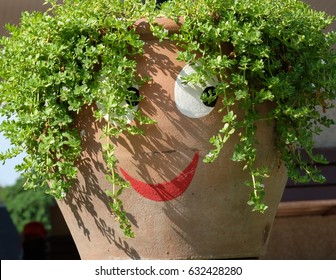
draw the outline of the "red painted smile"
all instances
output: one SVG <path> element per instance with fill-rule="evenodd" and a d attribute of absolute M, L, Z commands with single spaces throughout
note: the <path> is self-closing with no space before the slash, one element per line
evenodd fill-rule
<path fill-rule="evenodd" d="M 196 152 L 191 162 L 178 176 L 173 179 L 169 181 L 156 184 L 149 184 L 138 180 L 132 177 L 124 170 L 121 167 L 120 170 L 126 180 L 129 181 L 133 188 L 141 195 L 151 200 L 158 201 L 168 201 L 176 198 L 186 191 L 186 190 L 190 184 L 195 173 L 199 158 L 199 154 L 200 153 Z"/>

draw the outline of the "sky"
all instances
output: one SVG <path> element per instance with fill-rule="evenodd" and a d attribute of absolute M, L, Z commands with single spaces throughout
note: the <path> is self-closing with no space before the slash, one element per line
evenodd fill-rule
<path fill-rule="evenodd" d="M 24 156 L 23 154 L 13 159 L 8 160 L 4 165 L 0 161 L 0 186 L 8 186 L 14 184 L 16 181 L 20 176 L 20 174 L 16 172 L 14 166 L 22 162 Z M 2 133 L 0 133 L 0 152 L 2 152 L 7 151 L 10 146 L 10 142 L 6 139 Z M 0 117 L 0 122 L 1 122 L 5 119 L 2 117 Z"/>

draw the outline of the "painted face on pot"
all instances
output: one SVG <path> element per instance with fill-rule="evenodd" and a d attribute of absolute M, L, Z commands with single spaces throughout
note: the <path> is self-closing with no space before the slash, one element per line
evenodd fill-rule
<path fill-rule="evenodd" d="M 159 43 L 155 41 L 151 41 L 144 46 L 144 55 L 138 59 L 138 72 L 140 76 L 150 76 L 153 80 L 139 88 L 139 93 L 145 97 L 136 108 L 157 121 L 157 124 L 144 126 L 145 135 L 124 135 L 118 138 L 116 144 L 116 155 L 119 161 L 120 173 L 142 197 L 156 201 L 166 201 L 174 199 L 182 195 L 197 179 L 198 170 L 202 169 L 204 157 L 212 147 L 209 143 L 209 138 L 218 131 L 221 125 L 221 118 L 218 111 L 221 102 L 203 103 L 201 95 L 210 94 L 216 85 L 216 79 L 209 80 L 205 86 L 187 84 L 183 83 L 183 77 L 189 75 L 195 71 L 193 67 L 177 60 L 177 47 L 170 42 L 166 41 Z M 129 119 L 133 120 L 130 114 Z"/>

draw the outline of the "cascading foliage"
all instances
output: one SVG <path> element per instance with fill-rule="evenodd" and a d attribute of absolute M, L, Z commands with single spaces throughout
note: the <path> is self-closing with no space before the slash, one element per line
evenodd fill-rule
<path fill-rule="evenodd" d="M 11 142 L 13 148 L 0 155 L 0 160 L 4 161 L 26 151 L 24 162 L 16 167 L 27 179 L 25 188 L 30 189 L 49 184 L 48 194 L 63 199 L 77 176 L 76 162 L 81 152 L 81 133 L 74 128 L 74 119 L 83 106 L 94 106 L 96 121 L 100 122 L 106 114 L 111 121 L 103 127 L 102 147 L 106 166 L 106 176 L 111 184 L 111 189 L 106 191 L 110 204 L 126 236 L 134 236 L 120 197 L 123 190 L 129 186 L 116 172 L 117 163 L 111 138 L 116 137 L 121 133 L 143 133 L 137 126 L 128 124 L 124 116 L 133 105 L 145 97 L 135 95 L 128 85 L 147 83 L 150 77 L 140 78 L 136 72 L 135 56 L 142 54 L 143 42 L 135 31 L 134 24 L 139 18 L 146 18 L 150 23 L 153 33 L 161 40 L 171 39 L 182 47 L 179 59 L 196 65 L 197 73 L 187 78 L 185 82 L 202 82 L 215 75 L 219 80 L 213 95 L 205 98 L 221 97 L 224 116 L 222 120 L 223 126 L 210 140 L 214 147 L 204 160 L 209 163 L 216 159 L 228 139 L 239 131 L 239 140 L 231 160 L 244 162 L 244 168 L 252 177 L 246 184 L 251 187 L 250 204 L 253 210 L 264 212 L 267 207 L 264 201 L 265 187 L 262 180 L 269 175 L 267 166 L 256 166 L 256 123 L 265 117 L 258 114 L 256 107 L 263 102 L 273 102 L 274 108 L 266 117 L 274 123 L 277 136 L 277 147 L 286 166 L 290 177 L 297 181 L 313 180 L 319 182 L 324 179 L 313 163 L 326 161 L 321 155 L 313 155 L 313 135 L 321 133 L 321 126 L 330 127 L 334 122 L 318 110 L 320 106 L 323 112 L 332 107 L 331 101 L 336 98 L 336 52 L 332 47 L 336 41 L 335 32 L 322 32 L 335 19 L 321 12 L 314 11 L 306 4 L 297 0 L 194 0 L 171 0 L 158 7 L 154 1 L 112 0 L 64 0 L 62 5 L 50 0 L 46 2 L 47 12 L 24 12 L 19 26 L 7 26 L 10 35 L 0 39 L 0 115 L 7 119 L 0 125 L 0 130 Z M 158 15 L 178 20 L 182 15 L 184 22 L 179 33 L 171 35 L 153 22 Z M 138 111 L 134 117 L 140 124 L 152 124 L 152 120 Z M 234 108 L 237 104 L 244 111 L 244 119 L 238 119 Z M 223 43 L 232 47 L 231 53 L 223 53 Z M 303 161 L 302 152 L 309 154 L 310 162 Z"/>

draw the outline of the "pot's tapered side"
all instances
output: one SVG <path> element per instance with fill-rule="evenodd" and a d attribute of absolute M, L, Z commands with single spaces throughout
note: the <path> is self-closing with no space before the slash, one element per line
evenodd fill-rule
<path fill-rule="evenodd" d="M 83 152 L 78 164 L 79 169 L 78 180 L 64 200 L 58 203 L 75 241 L 82 259 L 195 259 L 246 258 L 262 256 L 265 252 L 271 227 L 287 178 L 286 170 L 275 147 L 274 127 L 271 123 L 263 122 L 258 123 L 257 135 L 259 140 L 257 164 L 270 166 L 270 177 L 265 181 L 266 199 L 269 209 L 263 214 L 253 212 L 247 201 L 251 190 L 243 184 L 250 179 L 242 164 L 231 162 L 232 153 L 238 137 L 234 135 L 226 144 L 218 159 L 213 163 L 207 164 L 202 161 L 212 147 L 208 140 L 222 127 L 222 115 L 218 111 L 221 105 L 219 99 L 213 108 L 204 108 L 194 100 L 201 88 L 191 89 L 181 83 L 182 76 L 190 74 L 194 69 L 177 59 L 178 48 L 171 42 L 167 40 L 161 42 L 149 37 L 144 46 L 144 56 L 137 58 L 139 75 L 152 77 L 151 82 L 142 86 L 139 93 L 145 96 L 137 108 L 157 121 L 157 124 L 144 127 L 145 135 L 138 136 L 123 135 L 114 141 L 121 175 L 132 183 L 132 187 L 124 191 L 122 199 L 136 235 L 135 239 L 125 238 L 108 205 L 105 190 L 110 188 L 104 173 L 105 168 L 101 152 L 101 126 L 94 122 L 92 107 L 84 108 L 78 117 L 76 125 L 79 131 L 83 132 Z M 181 95 L 184 90 L 194 91 L 191 99 L 186 99 Z M 259 109 L 267 112 L 268 108 L 266 104 Z M 212 86 L 216 81 L 215 77 L 207 86 Z"/>

